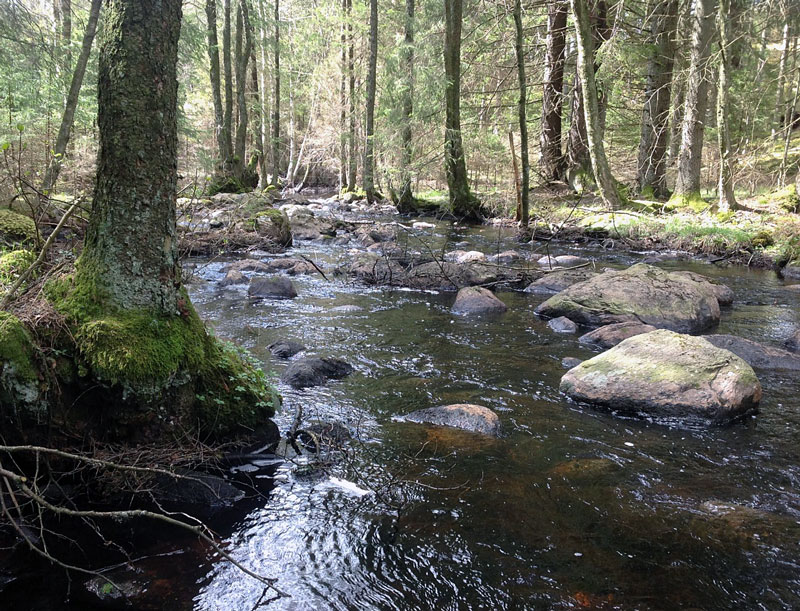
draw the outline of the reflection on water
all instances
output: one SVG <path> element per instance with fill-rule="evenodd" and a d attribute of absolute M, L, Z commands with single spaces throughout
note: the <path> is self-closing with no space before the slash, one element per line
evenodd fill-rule
<path fill-rule="evenodd" d="M 347 359 L 357 370 L 350 378 L 300 392 L 281 386 L 287 406 L 277 420 L 286 430 L 299 404 L 308 417 L 344 422 L 355 436 L 346 455 L 323 472 L 309 473 L 283 465 L 269 500 L 237 524 L 229 541 L 230 553 L 256 571 L 278 578 L 277 586 L 292 596 L 268 604 L 270 609 L 478 609 L 568 608 L 677 609 L 788 608 L 800 605 L 800 574 L 797 569 L 800 510 L 800 415 L 798 375 L 759 372 L 765 394 L 760 415 L 732 427 L 687 431 L 640 421 L 618 419 L 571 404 L 557 393 L 563 356 L 590 357 L 574 336 L 555 335 L 532 313 L 542 298 L 518 293 L 501 293 L 510 310 L 502 316 L 478 321 L 455 317 L 448 312 L 453 295 L 367 289 L 315 276 L 294 278 L 300 297 L 290 302 L 249 302 L 241 289 L 216 289 L 222 263 L 211 263 L 198 273 L 209 282 L 192 285 L 192 298 L 205 318 L 215 322 L 218 334 L 237 339 L 253 351 L 277 377 L 287 364 L 270 356 L 266 346 L 281 337 L 300 341 L 313 353 Z M 798 296 L 784 292 L 774 274 L 681 261 L 663 264 L 666 268 L 689 269 L 716 277 L 735 289 L 737 304 L 725 312 L 719 332 L 779 343 L 800 320 Z M 466 433 L 392 421 L 392 417 L 415 409 L 452 402 L 477 402 L 498 411 L 506 433 L 502 439 L 485 439 Z M 262 585 L 212 558 L 194 604 L 196 609 L 250 609 L 261 599 Z M 516 246 L 494 228 L 446 237 L 491 254 Z M 312 244 L 301 252 L 330 264 L 342 253 Z M 642 256 L 614 254 L 614 265 L 628 265 Z M 360 306 L 357 311 L 334 311 L 343 304 Z M 588 253 L 608 262 L 604 252 Z"/>

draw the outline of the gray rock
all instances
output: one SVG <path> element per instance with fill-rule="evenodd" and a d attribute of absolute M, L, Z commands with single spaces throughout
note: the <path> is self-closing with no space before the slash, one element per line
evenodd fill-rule
<path fill-rule="evenodd" d="M 292 282 L 287 278 L 283 276 L 271 276 L 269 277 L 255 277 L 251 280 L 248 292 L 248 296 L 259 298 L 284 299 L 291 299 L 297 297 L 297 292 Z"/>
<path fill-rule="evenodd" d="M 667 419 L 671 423 L 726 422 L 757 408 L 762 394 L 761 386 L 752 368 L 736 355 L 713 345 L 704 338 L 680 334 L 664 329 L 633 337 L 570 370 L 561 379 L 560 390 L 575 400 L 601 406 L 623 414 Z"/>
<path fill-rule="evenodd" d="M 502 430 L 499 419 L 495 412 L 485 407 L 471 404 L 454 404 L 445 406 L 433 407 L 415 411 L 405 416 L 403 420 L 419 423 L 424 423 L 461 429 L 476 433 L 493 436 L 498 436 Z"/>
<path fill-rule="evenodd" d="M 789 285 L 784 285 L 784 289 L 789 291 L 794 292 L 800 293 L 800 284 L 791 284 Z"/>
<path fill-rule="evenodd" d="M 781 273 L 784 278 L 793 279 L 800 279 L 800 260 L 791 262 L 783 268 L 782 267 Z"/>
<path fill-rule="evenodd" d="M 234 270 L 230 270 L 220 282 L 220 286 L 225 287 L 240 284 L 247 284 L 250 280 L 240 271 Z"/>
<path fill-rule="evenodd" d="M 473 251 L 455 250 L 449 252 L 444 255 L 444 260 L 453 263 L 461 264 L 468 263 L 486 261 L 486 255 L 479 251 Z"/>
<path fill-rule="evenodd" d="M 556 294 L 568 288 L 573 285 L 595 277 L 598 274 L 590 268 L 582 268 L 573 270 L 560 270 L 549 273 L 530 284 L 525 290 L 526 293 L 543 294 Z"/>
<path fill-rule="evenodd" d="M 407 271 L 406 283 L 407 287 L 423 290 L 435 290 L 452 291 L 464 286 L 481 285 L 496 281 L 497 275 L 492 270 L 478 264 L 469 264 L 461 265 L 453 263 L 432 261 L 414 267 Z"/>
<path fill-rule="evenodd" d="M 673 273 L 683 276 L 702 285 L 710 288 L 715 294 L 719 302 L 720 306 L 728 306 L 733 304 L 735 296 L 731 288 L 712 281 L 708 278 L 697 273 L 689 271 L 678 271 Z"/>
<path fill-rule="evenodd" d="M 704 336 L 706 340 L 719 348 L 729 350 L 744 360 L 752 367 L 756 369 L 800 371 L 800 355 L 784 350 L 768 346 L 746 339 L 731 335 L 720 334 Z"/>
<path fill-rule="evenodd" d="M 789 350 L 795 353 L 800 353 L 800 329 L 797 329 L 793 334 L 785 343 L 785 344 Z"/>
<path fill-rule="evenodd" d="M 657 330 L 654 326 L 632 321 L 631 321 L 602 326 L 578 338 L 580 343 L 589 345 L 601 348 L 605 350 L 615 346 L 627 338 Z"/>
<path fill-rule="evenodd" d="M 635 321 L 684 333 L 699 333 L 718 323 L 720 318 L 720 308 L 716 293 L 707 283 L 698 282 L 680 274 L 674 274 L 646 264 L 638 264 L 622 271 L 608 271 L 589 280 L 575 284 L 547 300 L 537 308 L 536 313 L 548 318 L 565 316 L 577 323 L 593 327 L 620 322 Z"/>
<path fill-rule="evenodd" d="M 451 309 L 455 314 L 470 314 L 501 313 L 507 311 L 507 306 L 489 290 L 481 287 L 466 287 L 459 290 L 454 303 Z"/>
<path fill-rule="evenodd" d="M 249 272 L 270 273 L 274 271 L 273 267 L 262 261 L 254 259 L 242 259 L 244 260 L 237 261 L 225 267 L 222 271 L 227 273 L 232 271 L 241 272 Z"/>
<path fill-rule="evenodd" d="M 268 346 L 270 353 L 277 358 L 288 359 L 307 348 L 300 343 L 288 340 L 278 340 Z"/>
<path fill-rule="evenodd" d="M 571 255 L 549 256 L 547 255 L 538 259 L 537 264 L 541 267 L 549 269 L 559 267 L 571 267 L 583 264 L 587 262 L 587 260 L 577 256 Z"/>
<path fill-rule="evenodd" d="M 564 357 L 561 362 L 562 367 L 566 369 L 571 369 L 581 364 L 582 360 L 575 357 Z"/>
<path fill-rule="evenodd" d="M 562 316 L 548 321 L 548 327 L 552 330 L 557 333 L 571 334 L 576 333 L 578 328 L 576 324 L 568 318 Z"/>
<path fill-rule="evenodd" d="M 303 388 L 321 385 L 331 379 L 337 379 L 345 377 L 353 371 L 353 367 L 341 360 L 329 358 L 308 357 L 292 362 L 281 377 L 281 381 L 295 388 Z"/>
<path fill-rule="evenodd" d="M 521 255 L 515 250 L 508 250 L 495 255 L 492 255 L 487 258 L 488 261 L 497 264 L 503 265 L 507 265 L 515 263 L 522 259 Z"/>

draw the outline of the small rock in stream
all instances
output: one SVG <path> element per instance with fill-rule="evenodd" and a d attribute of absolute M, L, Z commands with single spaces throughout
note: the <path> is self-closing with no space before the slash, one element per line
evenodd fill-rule
<path fill-rule="evenodd" d="M 785 344 L 788 349 L 789 350 L 796 353 L 800 353 L 800 328 L 793 333 L 793 334 L 786 342 Z"/>
<path fill-rule="evenodd" d="M 248 291 L 249 297 L 280 299 L 291 299 L 297 297 L 297 293 L 293 284 L 288 278 L 281 276 L 273 276 L 269 277 L 254 277 L 251 281 Z"/>
<path fill-rule="evenodd" d="M 300 343 L 288 340 L 278 340 L 268 346 L 270 353 L 277 358 L 288 359 L 307 348 Z"/>
<path fill-rule="evenodd" d="M 331 379 L 337 379 L 345 377 L 353 372 L 353 367 L 342 360 L 331 358 L 308 357 L 295 361 L 290 364 L 281 377 L 281 381 L 297 389 L 321 385 Z"/>
<path fill-rule="evenodd" d="M 451 309 L 453 313 L 460 314 L 470 314 L 501 313 L 507 311 L 507 306 L 489 290 L 482 287 L 473 286 L 460 289 L 457 295 L 454 303 Z"/>
<path fill-rule="evenodd" d="M 471 404 L 453 404 L 444 406 L 433 407 L 415 411 L 405 416 L 402 420 L 418 423 L 424 423 L 461 429 L 476 433 L 493 436 L 499 436 L 501 429 L 500 421 L 496 413 L 490 409 L 482 406 Z"/>
<path fill-rule="evenodd" d="M 576 333 L 578 328 L 574 322 L 564 316 L 560 316 L 547 322 L 549 328 L 553 331 L 557 333 L 569 334 Z"/>
<path fill-rule="evenodd" d="M 564 357 L 561 362 L 562 367 L 566 369 L 571 369 L 581 364 L 582 360 L 578 358 L 574 357 Z"/>

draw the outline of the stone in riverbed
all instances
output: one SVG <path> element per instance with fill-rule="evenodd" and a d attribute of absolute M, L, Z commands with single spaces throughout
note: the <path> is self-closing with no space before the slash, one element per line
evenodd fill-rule
<path fill-rule="evenodd" d="M 418 410 L 405 416 L 402 420 L 418 423 L 423 423 L 456 428 L 486 435 L 495 436 L 500 435 L 501 427 L 499 419 L 495 412 L 485 407 L 472 404 L 454 404 L 450 405 L 434 407 Z"/>
<path fill-rule="evenodd" d="M 579 338 L 579 343 L 585 344 L 601 348 L 605 350 L 615 346 L 627 338 L 637 335 L 651 332 L 657 330 L 653 326 L 633 321 L 629 321 L 604 326 L 587 333 Z"/>
<path fill-rule="evenodd" d="M 297 293 L 293 284 L 288 278 L 281 276 L 273 276 L 269 277 L 254 277 L 251 281 L 248 291 L 249 297 L 279 299 L 291 299 L 297 297 Z"/>
<path fill-rule="evenodd" d="M 486 261 L 486 255 L 479 251 L 473 251 L 455 250 L 444 254 L 444 260 L 448 262 L 459 264 L 478 262 Z"/>
<path fill-rule="evenodd" d="M 735 296 L 732 289 L 725 285 L 719 284 L 712 281 L 708 278 L 700 274 L 689 271 L 676 271 L 675 274 L 681 275 L 695 282 L 697 282 L 711 289 L 716 296 L 720 306 L 729 306 L 733 304 Z"/>
<path fill-rule="evenodd" d="M 618 345 L 570 370 L 561 379 L 560 390 L 575 400 L 601 406 L 622 414 L 661 418 L 674 422 L 726 422 L 757 408 L 762 394 L 761 386 L 751 367 L 743 360 L 731 352 L 718 348 L 703 338 L 680 334 L 667 330 L 659 330 L 629 338 Z"/>
<path fill-rule="evenodd" d="M 452 312 L 459 314 L 501 313 L 507 311 L 507 306 L 490 291 L 481 287 L 466 287 L 459 290 L 452 308 Z"/>
<path fill-rule="evenodd" d="M 552 330 L 557 333 L 569 334 L 576 333 L 578 328 L 576 324 L 568 318 L 562 316 L 548 321 L 548 327 Z"/>
<path fill-rule="evenodd" d="M 760 343 L 731 335 L 720 334 L 704 336 L 706 340 L 719 348 L 729 350 L 744 360 L 752 367 L 758 369 L 800 371 L 800 355 L 784 350 L 760 344 Z"/>
<path fill-rule="evenodd" d="M 306 349 L 307 348 L 300 343 L 288 340 L 278 340 L 267 347 L 272 355 L 278 358 L 287 359 Z"/>
<path fill-rule="evenodd" d="M 781 270 L 781 274 L 784 278 L 793 279 L 800 279 L 800 261 L 792 261 Z"/>
<path fill-rule="evenodd" d="M 548 269 L 558 267 L 566 268 L 584 264 L 588 260 L 577 256 L 571 255 L 549 256 L 547 255 L 540 258 L 537 262 L 539 266 Z"/>
<path fill-rule="evenodd" d="M 565 316 L 577 323 L 589 326 L 598 326 L 629 321 L 639 322 L 683 333 L 699 333 L 718 323 L 720 318 L 720 308 L 716 293 L 709 284 L 696 281 L 680 274 L 671 273 L 646 264 L 638 264 L 622 271 L 609 271 L 574 285 L 547 300 L 536 309 L 537 314 L 549 318 Z"/>
<path fill-rule="evenodd" d="M 793 333 L 793 335 L 784 343 L 790 351 L 796 353 L 800 353 L 800 328 Z"/>
<path fill-rule="evenodd" d="M 281 377 L 281 381 L 297 389 L 321 385 L 331 379 L 337 379 L 345 377 L 353 372 L 353 367 L 347 363 L 338 359 L 330 358 L 309 357 L 295 361 L 286 369 Z"/>
<path fill-rule="evenodd" d="M 547 294 L 553 294 L 558 293 L 577 283 L 585 281 L 597 275 L 597 273 L 589 268 L 582 268 L 571 270 L 560 270 L 549 273 L 530 284 L 525 290 L 526 293 Z"/>
<path fill-rule="evenodd" d="M 240 284 L 247 284 L 250 280 L 240 271 L 234 270 L 230 270 L 220 282 L 219 284 L 221 287 L 225 287 Z"/>
<path fill-rule="evenodd" d="M 490 255 L 487 259 L 489 262 L 502 265 L 507 265 L 515 263 L 522 259 L 521 255 L 515 250 L 508 250 L 495 255 Z"/>
<path fill-rule="evenodd" d="M 579 365 L 582 361 L 581 359 L 574 357 L 564 357 L 561 362 L 562 367 L 566 369 L 571 369 Z"/>

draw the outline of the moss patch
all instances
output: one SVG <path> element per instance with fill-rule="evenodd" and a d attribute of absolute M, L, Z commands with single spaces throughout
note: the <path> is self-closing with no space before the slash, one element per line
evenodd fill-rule
<path fill-rule="evenodd" d="M 19 249 L 11 251 L 0 256 L 0 285 L 10 285 L 18 278 L 20 274 L 27 270 L 37 257 L 32 251 Z"/>
<path fill-rule="evenodd" d="M 712 207 L 712 205 L 701 197 L 700 193 L 678 194 L 677 193 L 672 196 L 668 202 L 668 206 L 677 209 L 685 209 L 687 208 L 695 212 L 702 212 Z"/>
<path fill-rule="evenodd" d="M 36 227 L 34 221 L 28 217 L 8 209 L 0 209 L 0 242 L 9 246 L 29 244 L 34 242 L 36 238 Z"/>
<path fill-rule="evenodd" d="M 772 192 L 759 198 L 759 202 L 763 205 L 773 205 L 786 212 L 795 213 L 800 212 L 800 196 L 798 193 L 796 185 L 792 184 L 784 188 Z"/>
<path fill-rule="evenodd" d="M 34 359 L 35 347 L 27 331 L 19 319 L 7 312 L 0 311 L 0 358 L 3 362 L 4 367 L 9 364 L 14 370 L 15 375 L 20 379 L 26 381 L 34 381 L 38 379 L 37 368 Z"/>

